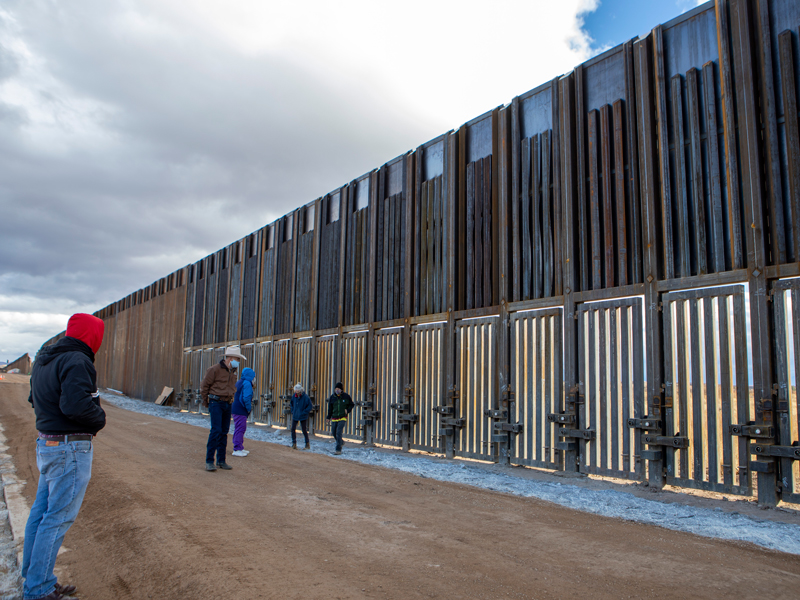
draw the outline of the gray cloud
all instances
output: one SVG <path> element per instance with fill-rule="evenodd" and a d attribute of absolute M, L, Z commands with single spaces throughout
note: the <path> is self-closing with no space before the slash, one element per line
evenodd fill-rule
<path fill-rule="evenodd" d="M 134 12 L 139 3 L 92 0 L 61 3 L 44 0 L 6 0 L 0 10 L 0 294 L 0 311 L 23 311 L 40 300 L 43 312 L 94 311 L 248 233 L 456 125 L 404 110 L 384 81 L 361 67 L 345 68 L 323 59 L 307 62 L 291 47 L 248 54 L 199 27 L 176 28 L 166 19 Z M 10 353 L 36 350 L 29 347 L 6 347 Z"/>

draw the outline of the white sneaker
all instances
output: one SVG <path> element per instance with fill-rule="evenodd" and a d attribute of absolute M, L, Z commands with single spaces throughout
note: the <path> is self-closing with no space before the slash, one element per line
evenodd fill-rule
<path fill-rule="evenodd" d="M 244 450 L 240 451 L 243 452 L 245 456 L 249 454 L 251 452 L 247 450 L 242 449 Z"/>
<path fill-rule="evenodd" d="M 242 456 L 247 456 L 247 452 L 243 450 L 238 450 L 240 451 L 233 451 L 232 454 L 234 456 L 239 456 L 244 457 Z"/>

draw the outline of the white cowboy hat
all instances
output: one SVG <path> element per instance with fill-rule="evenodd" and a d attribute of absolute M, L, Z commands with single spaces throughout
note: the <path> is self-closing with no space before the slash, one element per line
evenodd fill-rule
<path fill-rule="evenodd" d="M 232 357 L 242 359 L 240 360 L 247 361 L 246 357 L 242 355 L 240 351 L 240 347 L 238 346 L 230 346 L 226 348 L 224 358 Z"/>

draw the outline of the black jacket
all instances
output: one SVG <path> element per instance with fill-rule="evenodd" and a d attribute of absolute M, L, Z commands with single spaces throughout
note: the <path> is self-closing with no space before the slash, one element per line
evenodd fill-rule
<path fill-rule="evenodd" d="M 36 427 L 43 434 L 75 434 L 84 433 L 95 434 L 105 426 L 106 419 L 105 412 L 100 406 L 96 383 L 96 371 L 94 367 L 94 354 L 88 345 L 76 338 L 66 337 L 51 346 L 43 347 L 37 355 L 31 375 L 31 392 L 28 401 L 33 405 L 36 416 Z"/>
<path fill-rule="evenodd" d="M 328 403 L 326 419 L 337 419 L 346 418 L 351 412 L 353 410 L 354 404 L 350 395 L 343 391 L 338 397 L 335 392 L 328 398 Z"/>

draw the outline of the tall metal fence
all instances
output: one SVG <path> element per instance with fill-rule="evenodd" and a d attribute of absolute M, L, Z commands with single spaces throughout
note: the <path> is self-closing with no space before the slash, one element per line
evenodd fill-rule
<path fill-rule="evenodd" d="M 285 425 L 285 400 L 299 380 L 315 399 L 314 428 L 325 432 L 324 403 L 336 381 L 342 381 L 358 405 L 345 433 L 350 439 L 497 462 L 576 471 L 757 497 L 764 505 L 799 498 L 800 411 L 798 407 L 800 258 L 800 135 L 797 97 L 800 78 L 800 3 L 792 0 L 720 0 L 708 3 L 600 55 L 302 207 L 221 250 L 97 312 L 108 324 L 98 364 L 102 384 L 151 400 L 165 384 L 181 391 L 183 405 L 190 406 L 204 372 L 226 344 L 241 344 L 257 373 L 256 421 Z"/>

